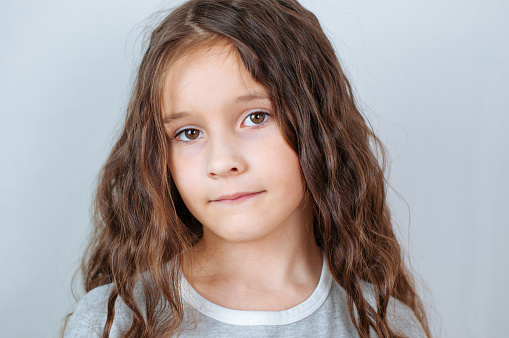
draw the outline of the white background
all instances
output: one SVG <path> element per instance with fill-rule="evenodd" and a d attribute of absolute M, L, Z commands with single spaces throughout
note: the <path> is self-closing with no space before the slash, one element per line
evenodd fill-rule
<path fill-rule="evenodd" d="M 509 236 L 508 178 L 509 76 L 509 2 L 498 0 L 420 0 L 350 0 L 308 1 L 301 2 L 316 14 L 335 46 L 354 87 L 363 110 L 390 152 L 390 182 L 399 195 L 391 193 L 390 201 L 402 243 L 409 251 L 413 268 L 420 276 L 428 291 L 423 293 L 434 332 L 443 337 L 498 337 L 506 332 L 509 249 L 505 242 Z M 121 125 L 135 68 L 140 59 L 144 27 L 154 25 L 145 19 L 157 10 L 171 7 L 176 1 L 24 1 L 4 0 L 0 4 L 0 295 L 0 326 L 3 337 L 52 337 L 58 334 L 61 318 L 75 306 L 70 288 L 72 276 L 78 266 L 89 229 L 91 197 L 97 174 L 109 151 Z"/>

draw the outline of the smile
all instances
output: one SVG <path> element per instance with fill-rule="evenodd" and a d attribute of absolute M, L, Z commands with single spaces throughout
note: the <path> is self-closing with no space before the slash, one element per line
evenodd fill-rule
<path fill-rule="evenodd" d="M 261 191 L 257 192 L 242 192 L 229 195 L 223 195 L 214 200 L 209 201 L 212 203 L 230 204 L 234 204 L 246 201 L 255 197 L 261 194 L 266 191 Z"/>

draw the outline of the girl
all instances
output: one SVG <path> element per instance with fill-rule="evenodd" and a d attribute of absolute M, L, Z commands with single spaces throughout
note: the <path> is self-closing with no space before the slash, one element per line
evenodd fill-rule
<path fill-rule="evenodd" d="M 383 149 L 355 105 L 351 90 L 332 48 L 315 16 L 294 0 L 191 0 L 178 7 L 154 30 L 139 70 L 124 129 L 101 173 L 95 204 L 95 232 L 82 267 L 86 294 L 64 328 L 66 337 L 159 337 L 166 336 L 197 337 L 278 336 L 361 337 L 430 336 L 425 314 L 409 273 L 404 266 L 401 250 L 395 238 L 386 201 L 383 170 L 370 146 Z"/>

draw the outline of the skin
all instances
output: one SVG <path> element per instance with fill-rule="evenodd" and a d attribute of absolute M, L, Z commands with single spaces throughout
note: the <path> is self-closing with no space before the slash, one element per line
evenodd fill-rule
<path fill-rule="evenodd" d="M 204 232 L 203 237 L 187 256 L 184 273 L 191 285 L 205 298 L 224 307 L 241 310 L 284 310 L 299 304 L 309 297 L 316 287 L 320 278 L 322 258 L 312 233 L 312 212 L 297 155 L 285 141 L 274 118 L 272 106 L 266 89 L 252 78 L 234 50 L 228 44 L 217 44 L 199 49 L 178 60 L 170 69 L 165 80 L 163 101 L 165 128 L 171 138 L 170 171 L 179 192 L 191 213 L 203 224 Z"/>

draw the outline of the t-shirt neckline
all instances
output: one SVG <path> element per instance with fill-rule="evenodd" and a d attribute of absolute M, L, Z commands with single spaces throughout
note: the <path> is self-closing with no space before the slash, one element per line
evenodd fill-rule
<path fill-rule="evenodd" d="M 322 257 L 322 269 L 319 282 L 312 294 L 303 302 L 289 309 L 280 311 L 256 311 L 236 310 L 223 307 L 209 301 L 199 294 L 188 282 L 183 275 L 181 280 L 182 294 L 185 301 L 199 312 L 206 316 L 221 322 L 234 325 L 284 325 L 299 321 L 312 314 L 323 304 L 327 297 L 332 283 L 332 277 L 328 268 L 325 257 Z"/>

